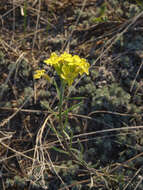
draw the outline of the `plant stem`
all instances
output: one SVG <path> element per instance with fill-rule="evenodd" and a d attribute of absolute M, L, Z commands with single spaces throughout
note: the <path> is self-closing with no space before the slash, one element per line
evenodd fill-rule
<path fill-rule="evenodd" d="M 64 96 L 65 84 L 63 80 L 61 79 L 60 93 L 59 102 L 59 123 L 61 131 L 65 130 L 64 129 L 63 121 L 62 114 L 62 109 Z"/>
<path fill-rule="evenodd" d="M 63 143 L 65 150 L 66 151 L 67 151 L 73 160 L 75 162 L 81 165 L 86 169 L 90 171 L 91 170 L 93 169 L 89 169 L 87 165 L 86 165 L 84 161 L 78 159 L 76 155 L 72 152 L 71 147 L 70 147 L 65 134 L 64 128 L 63 117 L 62 113 L 63 105 L 64 96 L 65 86 L 66 85 L 62 79 L 61 80 L 60 92 L 59 97 L 59 122 L 60 132 L 62 136 L 64 144 Z"/>

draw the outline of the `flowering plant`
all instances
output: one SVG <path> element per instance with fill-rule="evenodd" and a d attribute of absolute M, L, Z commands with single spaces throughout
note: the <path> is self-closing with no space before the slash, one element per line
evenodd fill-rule
<path fill-rule="evenodd" d="M 53 129 L 57 135 L 58 139 L 62 138 L 61 142 L 63 142 L 63 147 L 65 151 L 64 152 L 69 154 L 73 159 L 74 160 L 83 165 L 86 167 L 83 161 L 74 154 L 74 150 L 76 152 L 74 148 L 72 148 L 72 136 L 70 137 L 67 133 L 66 126 L 68 118 L 68 110 L 72 110 L 72 106 L 70 109 L 64 110 L 63 106 L 64 96 L 64 92 L 66 84 L 68 84 L 68 86 L 71 86 L 74 81 L 75 78 L 85 73 L 88 75 L 89 73 L 89 64 L 85 59 L 81 58 L 77 55 L 72 56 L 71 54 L 65 52 L 59 56 L 55 53 L 52 53 L 49 59 L 44 60 L 45 64 L 53 66 L 57 73 L 60 77 L 61 81 L 61 84 L 60 89 L 58 86 L 55 81 L 54 85 L 55 84 L 57 91 L 57 93 L 59 100 L 58 114 L 55 114 L 58 119 L 58 127 Z M 36 70 L 34 75 L 34 79 L 38 79 L 42 77 L 43 77 L 48 80 L 50 80 L 50 77 L 45 73 L 47 72 L 44 69 L 40 70 Z M 43 135 L 39 135 L 40 137 Z M 57 147 L 56 150 L 58 150 Z"/>
<path fill-rule="evenodd" d="M 50 65 L 54 67 L 57 73 L 60 77 L 62 79 L 70 86 L 71 86 L 74 80 L 79 74 L 82 75 L 84 73 L 89 74 L 89 63 L 87 63 L 85 59 L 81 58 L 77 55 L 72 56 L 71 54 L 65 52 L 59 56 L 55 53 L 52 53 L 49 59 L 43 61 L 48 65 Z M 35 79 L 37 79 L 41 77 L 42 76 L 47 79 L 49 80 L 49 78 L 47 74 L 46 75 L 45 70 L 37 70 L 34 76 Z"/>

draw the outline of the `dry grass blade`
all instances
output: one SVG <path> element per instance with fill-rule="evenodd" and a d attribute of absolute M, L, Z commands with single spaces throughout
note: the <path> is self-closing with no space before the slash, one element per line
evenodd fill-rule
<path fill-rule="evenodd" d="M 28 99 L 27 97 L 27 100 L 21 105 L 23 106 L 19 106 L 21 107 L 17 109 L 12 115 L 5 119 L 0 123 L 0 127 L 2 127 L 7 124 L 10 120 L 16 116 L 17 114 L 24 106 L 33 95 L 31 95 L 31 97 L 30 95 Z"/>
<path fill-rule="evenodd" d="M 40 17 L 40 13 L 41 5 L 41 0 L 39 0 L 38 14 L 37 16 L 36 25 L 34 36 L 33 41 L 32 47 L 32 51 L 33 51 L 35 44 L 36 37 L 37 33 L 36 31 L 38 30 L 39 21 Z"/>
<path fill-rule="evenodd" d="M 37 181 L 41 178 L 42 178 L 42 180 L 41 185 L 46 188 L 45 182 L 44 175 L 46 169 L 46 165 L 48 165 L 49 169 L 54 171 L 55 173 L 58 177 L 64 186 L 65 186 L 65 184 L 61 177 L 59 175 L 56 171 L 55 167 L 52 161 L 48 152 L 48 150 L 45 151 L 47 152 L 45 152 L 42 139 L 44 138 L 43 135 L 47 122 L 50 121 L 50 120 L 53 115 L 51 113 L 45 120 L 43 124 L 39 130 L 37 134 L 36 143 L 34 151 L 34 155 L 35 161 L 33 163 L 30 173 L 34 175 L 36 179 L 34 180 Z M 35 168 L 37 165 L 38 163 L 40 166 L 40 172 L 39 170 L 38 175 L 33 173 L 36 173 L 34 172 Z M 45 158 L 45 154 L 47 154 L 49 160 L 48 162 Z M 69 189 L 67 186 L 65 189 L 69 190 Z"/>
<path fill-rule="evenodd" d="M 141 169 L 140 167 L 131 179 L 124 188 L 123 190 L 126 190 L 132 182 L 137 175 L 138 175 L 141 170 Z M 135 190 L 135 189 L 134 188 L 134 190 Z"/>
<path fill-rule="evenodd" d="M 10 150 L 15 153 L 17 154 L 15 155 L 19 155 L 26 158 L 31 160 L 34 161 L 34 158 L 32 158 L 28 156 L 27 155 L 22 153 L 22 152 L 17 151 L 6 144 L 2 142 L 0 142 L 0 144 L 1 144 L 6 148 L 9 150 Z M 6 160 L 5 158 L 3 161 Z"/>
<path fill-rule="evenodd" d="M 137 72 L 134 80 L 130 89 L 131 93 L 132 92 L 134 85 L 138 75 L 139 75 L 139 73 L 143 65 L 143 61 L 142 61 Z"/>

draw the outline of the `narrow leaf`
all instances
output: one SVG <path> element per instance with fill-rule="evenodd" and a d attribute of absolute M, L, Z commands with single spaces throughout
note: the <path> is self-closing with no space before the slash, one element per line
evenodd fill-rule
<path fill-rule="evenodd" d="M 69 153 L 61 149 L 54 146 L 51 148 L 58 152 L 65 154 L 69 155 L 67 154 Z"/>

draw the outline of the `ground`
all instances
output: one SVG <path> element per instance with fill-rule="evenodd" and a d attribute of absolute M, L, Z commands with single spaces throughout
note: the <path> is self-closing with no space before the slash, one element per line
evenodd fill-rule
<path fill-rule="evenodd" d="M 0 189 L 22 189 L 26 190 L 31 189 L 70 189 L 115 190 L 126 189 L 130 190 L 135 189 L 142 190 L 143 170 L 142 171 L 143 142 L 142 138 L 143 118 L 143 38 L 142 30 L 143 22 L 143 6 L 142 1 L 138 0 L 134 1 L 106 0 L 63 0 L 59 1 L 55 0 L 39 0 L 31 1 L 21 0 L 9 1 L 1 0 L 0 9 L 0 125 Z M 55 116 L 58 110 L 58 99 L 56 89 L 53 83 L 50 83 L 43 79 L 35 80 L 33 78 L 34 71 L 39 68 L 46 69 L 48 75 L 60 85 L 59 78 L 53 68 L 47 66 L 42 62 L 50 57 L 51 53 L 55 51 L 59 55 L 65 51 L 86 59 L 90 65 L 90 72 L 88 76 L 85 75 L 77 79 L 70 89 L 66 88 L 65 94 L 69 97 L 64 103 L 64 109 L 71 108 L 67 113 L 68 117 L 66 124 L 66 132 L 70 137 L 71 149 L 76 157 L 72 157 L 70 153 L 65 151 L 61 144 L 63 140 L 58 127 L 58 120 Z"/>

